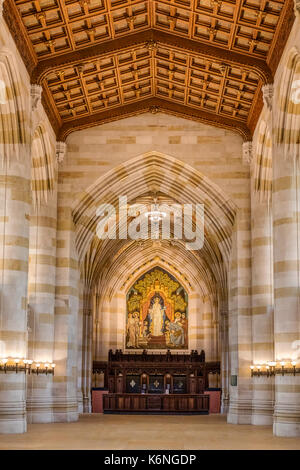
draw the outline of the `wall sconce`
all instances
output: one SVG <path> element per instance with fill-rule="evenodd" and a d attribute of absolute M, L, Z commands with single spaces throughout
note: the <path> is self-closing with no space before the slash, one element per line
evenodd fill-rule
<path fill-rule="evenodd" d="M 47 375 L 49 374 L 54 375 L 55 363 L 45 363 L 42 368 L 40 363 L 35 363 L 33 360 L 16 358 L 2 358 L 0 361 L 0 371 L 5 373 L 9 372 L 13 372 L 17 373 L 20 372 L 24 372 L 29 375 L 32 374 L 37 374 L 35 375 L 43 374 Z"/>
<path fill-rule="evenodd" d="M 296 373 L 296 368 L 297 362 L 296 361 L 292 361 L 291 364 L 293 367 L 293 374 L 295 377 Z"/>
<path fill-rule="evenodd" d="M 280 367 L 277 367 L 277 362 L 269 362 L 264 365 L 251 365 L 250 367 L 251 373 L 251 377 L 255 376 L 259 377 L 261 376 L 265 376 L 269 377 L 281 374 L 283 376 L 289 374 L 294 374 L 292 375 L 300 374 L 300 367 L 297 368 L 297 361 L 289 361 L 292 367 L 293 368 L 286 367 L 287 361 L 280 361 L 279 363 Z M 265 367 L 265 371 L 261 369 Z"/>

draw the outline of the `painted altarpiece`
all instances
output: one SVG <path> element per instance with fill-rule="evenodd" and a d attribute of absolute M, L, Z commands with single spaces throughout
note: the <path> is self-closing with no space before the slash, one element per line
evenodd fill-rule
<path fill-rule="evenodd" d="M 129 290 L 126 299 L 127 308 L 126 317 L 125 349 L 136 350 L 144 349 L 159 350 L 184 350 L 188 349 L 188 295 L 183 286 L 169 273 L 159 267 L 155 267 L 139 278 Z"/>

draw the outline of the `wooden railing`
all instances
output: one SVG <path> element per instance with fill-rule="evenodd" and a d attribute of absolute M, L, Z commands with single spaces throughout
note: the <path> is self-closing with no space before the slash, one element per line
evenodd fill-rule
<path fill-rule="evenodd" d="M 159 395 L 147 394 L 108 394 L 103 396 L 103 407 L 104 413 L 157 413 L 155 412 L 174 414 L 180 413 L 207 414 L 209 413 L 209 395 L 187 394 L 173 395 L 163 394 Z"/>

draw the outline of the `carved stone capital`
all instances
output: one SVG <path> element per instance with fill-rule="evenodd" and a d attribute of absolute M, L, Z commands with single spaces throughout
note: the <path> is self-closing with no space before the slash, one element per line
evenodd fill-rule
<path fill-rule="evenodd" d="M 65 142 L 56 142 L 56 155 L 57 163 L 60 164 L 64 161 L 64 159 L 66 152 L 66 146 Z"/>
<path fill-rule="evenodd" d="M 262 87 L 263 99 L 264 104 L 270 112 L 272 111 L 273 103 L 274 88 L 273 84 L 268 84 Z"/>
<path fill-rule="evenodd" d="M 248 141 L 243 143 L 243 162 L 249 164 L 249 166 L 252 162 L 253 158 L 253 148 L 252 141 Z"/>
<path fill-rule="evenodd" d="M 42 87 L 39 85 L 33 84 L 35 85 L 31 85 L 31 107 L 32 111 L 36 111 L 38 107 L 41 102 L 42 91 Z"/>
<path fill-rule="evenodd" d="M 299 15 L 300 15 L 300 0 L 294 0 L 294 11 L 296 16 Z"/>

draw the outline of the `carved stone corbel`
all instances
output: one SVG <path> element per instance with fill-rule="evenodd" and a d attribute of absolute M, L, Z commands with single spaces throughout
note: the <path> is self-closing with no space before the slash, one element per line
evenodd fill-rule
<path fill-rule="evenodd" d="M 42 87 L 39 85 L 33 84 L 35 85 L 31 85 L 31 108 L 33 112 L 36 111 L 39 106 L 41 102 L 42 91 Z"/>
<path fill-rule="evenodd" d="M 243 143 L 243 162 L 248 164 L 251 165 L 253 158 L 253 148 L 252 141 L 248 141 Z"/>
<path fill-rule="evenodd" d="M 56 155 L 57 163 L 60 164 L 64 161 L 65 156 L 66 152 L 66 146 L 65 142 L 56 142 Z"/>
<path fill-rule="evenodd" d="M 264 104 L 269 111 L 272 112 L 273 104 L 274 87 L 273 84 L 268 84 L 262 87 L 263 99 Z"/>

